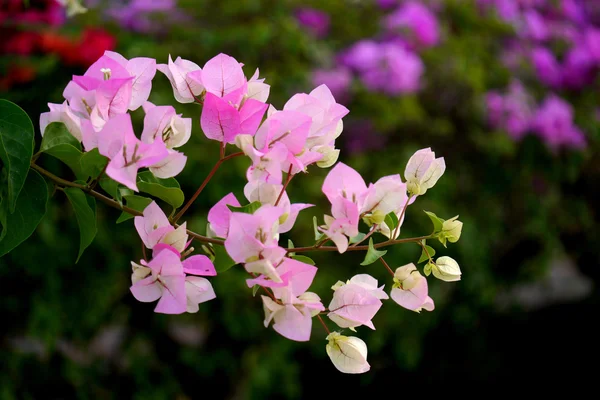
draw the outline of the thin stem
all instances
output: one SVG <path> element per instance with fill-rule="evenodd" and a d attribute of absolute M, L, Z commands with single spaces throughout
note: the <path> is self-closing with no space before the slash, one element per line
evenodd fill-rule
<path fill-rule="evenodd" d="M 330 333 L 331 335 L 331 333 L 327 326 L 323 320 L 320 314 L 317 314 L 317 317 L 325 330 L 329 336 Z"/>
<path fill-rule="evenodd" d="M 428 235 L 419 237 L 409 238 L 393 240 L 389 240 L 384 242 L 377 243 L 372 246 L 375 248 L 380 248 L 396 244 L 408 243 L 417 242 L 421 240 L 430 238 L 432 236 Z M 289 250 L 297 253 L 300 252 L 323 251 L 338 251 L 337 246 L 325 246 L 319 247 L 312 246 L 308 247 L 298 247 Z M 348 247 L 347 251 L 364 251 L 368 250 L 368 245 L 361 245 L 363 246 Z"/>
<path fill-rule="evenodd" d="M 184 214 L 194 202 L 198 197 L 212 178 L 222 163 L 232 158 L 240 156 L 244 154 L 243 152 L 238 152 L 225 157 L 221 158 L 217 161 L 208 175 L 194 194 L 188 201 L 184 206 L 175 216 L 172 220 L 172 223 L 175 224 Z"/>
<path fill-rule="evenodd" d="M 423 250 L 426 254 L 430 262 L 433 262 L 431 257 L 426 247 L 423 243 L 424 242 L 420 241 L 418 243 Z"/>
<path fill-rule="evenodd" d="M 288 170 L 286 180 L 283 186 L 275 203 L 274 206 L 277 206 L 279 203 L 286 189 L 294 175 L 292 174 L 291 173 L 292 169 L 292 165 L 291 164 Z"/>
<path fill-rule="evenodd" d="M 83 185 L 77 184 L 63 179 L 55 175 L 35 164 L 31 164 L 31 167 L 54 182 L 58 190 L 63 190 L 63 187 L 72 187 L 80 189 L 111 207 L 117 209 L 135 216 L 142 216 L 143 213 L 123 205 Z M 209 238 L 186 229 L 187 234 L 200 242 L 217 244 L 218 245 L 224 245 L 224 240 Z M 177 223 L 172 225 L 178 227 Z"/>
<path fill-rule="evenodd" d="M 271 293 L 268 289 L 263 286 L 261 286 L 261 289 L 274 301 L 278 303 L 281 303 L 279 302 L 278 302 L 273 293 Z M 254 278 L 258 277 L 257 276 L 256 274 L 249 272 L 250 275 Z"/>
<path fill-rule="evenodd" d="M 95 188 L 106 171 L 106 170 L 108 166 L 108 162 L 104 167 L 100 174 L 93 180 L 89 186 L 90 190 L 96 189 Z"/>
<path fill-rule="evenodd" d="M 383 258 L 384 257 L 380 257 L 379 259 L 382 263 L 387 269 L 392 276 L 393 277 L 395 275 L 394 272 Z"/>
<path fill-rule="evenodd" d="M 372 228 L 370 232 L 368 232 L 363 239 L 356 243 L 355 243 L 349 247 L 355 247 L 362 243 L 372 235 L 376 230 L 378 226 L 376 223 Z"/>
<path fill-rule="evenodd" d="M 222 142 L 220 149 L 220 160 L 222 160 L 225 156 L 225 146 L 226 146 L 225 142 Z"/>
<path fill-rule="evenodd" d="M 404 217 L 405 213 L 410 201 L 413 196 L 409 196 L 404 206 L 398 219 L 398 224 L 394 230 L 393 235 L 390 237 L 396 237 L 397 233 L 398 234 L 403 217 Z"/>

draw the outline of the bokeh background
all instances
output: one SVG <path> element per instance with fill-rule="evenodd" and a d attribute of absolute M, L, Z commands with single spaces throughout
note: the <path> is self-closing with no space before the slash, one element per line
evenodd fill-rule
<path fill-rule="evenodd" d="M 315 322 L 310 343 L 294 343 L 263 327 L 262 304 L 245 285 L 245 272 L 234 268 L 212 280 L 218 299 L 202 304 L 199 313 L 174 316 L 154 314 L 151 306 L 136 302 L 130 294 L 130 260 L 142 258 L 132 221 L 115 225 L 118 211 L 98 206 L 98 237 L 76 265 L 78 230 L 74 216 L 61 192 L 51 198 L 48 213 L 32 237 L 0 260 L 0 399 L 99 398 L 182 399 L 206 397 L 236 399 L 384 396 L 460 392 L 485 385 L 490 389 L 578 381 L 580 386 L 594 375 L 594 368 L 580 366 L 580 360 L 597 349 L 599 260 L 600 94 L 600 2 L 593 0 L 338 0 L 316 1 L 268 0 L 179 0 L 83 1 L 89 12 L 69 18 L 55 0 L 0 0 L 0 96 L 21 105 L 35 122 L 50 102 L 57 103 L 72 74 L 80 74 L 108 48 L 129 57 L 146 56 L 165 63 L 169 54 L 203 64 L 221 51 L 237 58 L 249 77 L 257 66 L 272 88 L 269 101 L 279 109 L 290 96 L 325 82 L 350 111 L 340 140 L 341 160 L 360 171 L 367 181 L 402 171 L 413 151 L 427 146 L 446 159 L 447 171 L 437 185 L 408 209 L 401 236 L 415 236 L 430 232 L 430 222 L 421 210 L 429 210 L 446 219 L 458 214 L 465 225 L 460 242 L 446 249 L 433 245 L 441 253 L 459 261 L 464 278 L 455 284 L 429 279 L 437 310 L 416 314 L 387 301 L 374 320 L 377 331 L 361 328 L 358 335 L 368 343 L 371 373 L 347 377 L 336 371 L 325 353 L 325 334 Z M 157 72 L 151 102 L 170 105 L 194 120 L 193 139 L 184 148 L 189 165 L 178 178 L 186 193 L 192 193 L 218 158 L 218 145 L 203 138 L 199 125 L 199 106 L 175 103 L 167 78 Z M 390 287 L 389 277 L 381 265 L 359 266 L 362 255 L 313 253 L 320 269 L 312 288 L 328 303 L 332 283 L 359 273 L 368 272 Z M 312 216 L 329 211 L 319 189 L 326 171 L 311 168 L 308 175 L 296 178 L 288 191 L 292 201 L 318 205 L 302 213 L 290 238 L 298 245 L 312 244 Z M 207 210 L 230 190 L 241 197 L 247 160 L 236 159 L 219 172 L 189 213 L 188 227 L 203 234 Z M 394 267 L 417 261 L 421 249 L 412 243 L 391 248 L 386 259 Z M 67 179 L 70 171 L 51 157 L 42 155 L 41 164 Z M 139 128 L 144 114 L 133 113 Z"/>

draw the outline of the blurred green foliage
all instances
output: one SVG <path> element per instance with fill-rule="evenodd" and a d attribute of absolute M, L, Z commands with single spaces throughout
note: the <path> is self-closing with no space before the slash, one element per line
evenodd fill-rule
<path fill-rule="evenodd" d="M 62 192 L 54 192 L 45 217 L 34 236 L 0 261 L 1 312 L 5 321 L 1 337 L 0 398 L 96 398 L 183 399 L 218 393 L 217 398 L 306 398 L 327 393 L 354 394 L 385 389 L 392 381 L 449 384 L 455 376 L 464 376 L 464 381 L 491 382 L 510 373 L 497 371 L 511 363 L 509 345 L 494 345 L 503 339 L 518 342 L 519 335 L 504 332 L 506 324 L 527 327 L 516 311 L 509 319 L 497 310 L 496 295 L 517 282 L 536 280 L 545 273 L 549 260 L 567 254 L 589 275 L 598 280 L 598 235 L 592 235 L 598 223 L 598 123 L 589 116 L 598 105 L 597 92 L 570 93 L 579 124 L 586 132 L 591 146 L 584 152 L 551 153 L 534 137 L 515 144 L 505 133 L 490 131 L 483 115 L 482 97 L 489 89 L 505 87 L 511 77 L 498 58 L 500 45 L 512 32 L 496 20 L 479 16 L 471 1 L 447 1 L 441 18 L 444 41 L 422 55 L 426 66 L 424 89 L 418 95 L 393 98 L 371 93 L 357 84 L 345 126 L 350 127 L 366 118 L 377 128 L 368 134 L 385 136 L 386 146 L 380 150 L 352 154 L 342 152 L 341 160 L 360 171 L 367 181 L 402 172 L 410 155 L 419 148 L 430 147 L 446 159 L 447 171 L 435 187 L 408 209 L 401 236 L 406 237 L 429 233 L 431 223 L 422 210 L 429 210 L 446 219 L 458 214 L 464 225 L 461 240 L 445 249 L 438 243 L 430 243 L 439 254 L 457 259 L 463 271 L 463 281 L 451 284 L 430 279 L 430 296 L 436 300 L 435 312 L 418 314 L 402 309 L 389 300 L 375 318 L 375 333 L 361 327 L 358 334 L 368 345 L 372 372 L 362 376 L 341 376 L 325 355 L 325 334 L 316 322 L 310 343 L 294 343 L 263 327 L 262 303 L 245 284 L 246 274 L 238 267 L 211 279 L 218 299 L 202 304 L 198 314 L 175 316 L 155 314 L 151 305 L 136 302 L 130 294 L 130 261 L 141 258 L 141 248 L 131 220 L 117 225 L 118 211 L 98 206 L 98 235 L 76 265 L 79 236 L 75 215 Z M 118 51 L 128 58 L 144 55 L 165 63 L 169 54 L 201 64 L 222 51 L 242 61 L 249 77 L 257 66 L 272 87 L 270 101 L 279 109 L 293 93 L 311 91 L 309 76 L 313 68 L 329 64 L 334 53 L 355 41 L 377 33 L 380 12 L 370 1 L 187 0 L 179 2 L 189 19 L 158 35 L 135 34 L 106 21 L 94 10 L 69 22 L 64 31 L 76 32 L 86 25 L 103 25 L 118 37 Z M 175 104 L 168 80 L 157 72 L 150 102 L 173 105 L 187 117 L 193 117 L 193 139 L 183 147 L 189 163 L 178 179 L 184 192 L 191 195 L 218 158 L 218 144 L 205 139 L 199 130 L 199 106 Z M 84 71 L 61 67 L 55 58 L 41 58 L 35 83 L 0 94 L 22 106 L 36 122 L 48 102 L 62 102 L 61 92 L 71 76 Z M 387 272 L 378 263 L 360 267 L 364 254 L 310 254 L 320 268 L 312 288 L 329 304 L 332 283 L 366 271 L 391 288 Z M 248 160 L 235 159 L 219 172 L 186 216 L 190 230 L 205 232 L 207 209 L 232 190 L 241 200 Z M 290 237 L 297 246 L 312 245 L 312 218 L 329 211 L 319 188 L 327 171 L 311 168 L 308 175 L 295 178 L 288 192 L 292 201 L 317 204 L 302 213 Z M 332 15 L 331 36 L 318 41 L 300 28 L 292 17 L 295 7 L 311 3 Z M 416 244 L 391 247 L 385 259 L 394 267 L 417 261 L 421 251 Z M 73 178 L 67 168 L 44 154 L 39 162 L 61 177 Z M 140 133 L 143 112 L 132 113 Z"/>

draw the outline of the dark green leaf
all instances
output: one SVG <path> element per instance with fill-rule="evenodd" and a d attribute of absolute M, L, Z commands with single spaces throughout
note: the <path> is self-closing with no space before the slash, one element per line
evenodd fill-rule
<path fill-rule="evenodd" d="M 13 213 L 9 212 L 7 198 L 3 198 L 0 207 L 0 222 L 3 228 L 0 237 L 0 256 L 6 254 L 26 239 L 32 234 L 46 212 L 46 207 L 48 196 L 48 191 L 46 183 L 42 176 L 34 170 L 30 170 L 22 190 L 21 190 L 16 207 Z"/>
<path fill-rule="evenodd" d="M 369 265 L 373 263 L 379 259 L 381 257 L 387 253 L 387 250 L 382 250 L 380 251 L 374 248 L 373 243 L 373 239 L 371 238 L 370 237 L 368 250 L 364 260 L 364 261 L 360 264 L 364 266 Z"/>
<path fill-rule="evenodd" d="M 438 232 L 442 230 L 442 228 L 444 220 L 438 217 L 433 213 L 432 212 L 424 211 L 432 221 L 434 228 L 434 232 Z"/>
<path fill-rule="evenodd" d="M 97 148 L 84 153 L 81 157 L 79 162 L 81 171 L 84 177 L 89 177 L 95 179 L 101 174 L 108 162 L 108 159 L 100 154 L 99 153 Z"/>
<path fill-rule="evenodd" d="M 15 212 L 16 202 L 27 178 L 34 147 L 34 130 L 32 122 L 26 113 L 17 105 L 4 99 L 0 99 L 0 158 L 4 164 L 4 167 L 7 171 L 8 190 L 7 191 L 7 209 L 10 213 Z"/>
<path fill-rule="evenodd" d="M 133 209 L 137 211 L 143 212 L 143 211 L 152 201 L 152 199 L 145 197 L 134 195 L 124 195 L 123 197 L 125 200 L 126 206 Z M 117 224 L 128 220 L 134 218 L 134 216 L 124 211 L 119 217 L 116 222 Z"/>
<path fill-rule="evenodd" d="M 422 253 L 418 261 L 418 263 L 419 263 L 430 260 L 429 259 L 429 258 L 434 256 L 436 252 L 435 253 L 435 249 L 427 245 L 425 245 L 425 247 L 427 250 L 427 252 L 424 250 L 422 250 Z M 428 257 L 427 253 L 428 252 L 429 256 L 430 257 Z"/>
<path fill-rule="evenodd" d="M 76 262 L 78 262 L 85 249 L 92 243 L 97 233 L 96 218 L 96 204 L 94 198 L 85 194 L 81 189 L 75 188 L 65 188 L 64 191 L 72 206 L 76 216 L 80 232 L 80 246 L 78 256 Z"/>
<path fill-rule="evenodd" d="M 80 161 L 83 155 L 80 144 L 76 138 L 71 135 L 64 124 L 59 122 L 54 122 L 47 126 L 41 144 L 40 151 L 50 155 L 58 159 L 68 166 L 74 173 L 78 179 L 84 180 L 88 178 L 82 171 Z"/>
<path fill-rule="evenodd" d="M 65 144 L 71 146 L 75 148 L 81 152 L 82 148 L 80 143 L 67 129 L 66 125 L 61 122 L 53 122 L 46 127 L 42 140 L 40 148 L 40 152 L 45 152 L 53 147 Z"/>
<path fill-rule="evenodd" d="M 399 222 L 398 218 L 394 212 L 389 212 L 386 216 L 384 221 L 391 231 L 393 231 L 397 226 Z"/>
<path fill-rule="evenodd" d="M 291 257 L 292 259 L 311 265 L 315 265 L 315 264 L 314 260 L 306 256 L 300 255 L 296 255 Z"/>
<path fill-rule="evenodd" d="M 156 178 L 150 171 L 145 171 L 138 174 L 137 179 L 137 183 L 138 189 L 142 192 L 147 193 L 160 199 L 171 205 L 175 209 L 181 206 L 184 201 L 184 193 L 181 191 L 179 183 L 173 178 L 163 179 Z"/>
<path fill-rule="evenodd" d="M 229 205 L 226 206 L 233 212 L 237 212 L 250 214 L 254 214 L 254 212 L 260 208 L 262 204 L 258 201 L 256 201 L 241 207 L 237 207 Z"/>
<path fill-rule="evenodd" d="M 225 272 L 236 264 L 227 253 L 224 247 L 225 246 L 215 245 L 211 247 L 214 253 L 214 257 L 215 257 L 213 261 L 216 271 L 219 273 Z"/>
<path fill-rule="evenodd" d="M 103 189 L 115 200 L 121 204 L 123 197 L 129 195 L 133 195 L 133 191 L 115 181 L 107 176 L 103 176 L 98 182 Z"/>

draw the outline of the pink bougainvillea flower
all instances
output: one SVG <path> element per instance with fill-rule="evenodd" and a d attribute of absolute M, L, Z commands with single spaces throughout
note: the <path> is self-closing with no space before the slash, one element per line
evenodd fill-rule
<path fill-rule="evenodd" d="M 285 286 L 272 286 L 274 295 L 279 300 L 281 305 L 268 297 L 262 296 L 265 314 L 265 328 L 274 320 L 273 329 L 288 339 L 299 341 L 309 341 L 312 324 L 312 317 L 325 310 L 318 295 L 306 291 L 314 278 L 317 268 L 293 259 L 285 258 L 279 267 L 277 268 L 285 282 Z M 248 285 L 261 284 L 260 279 L 246 281 Z"/>
<path fill-rule="evenodd" d="M 167 148 L 172 149 L 182 146 L 187 143 L 191 136 L 192 124 L 191 118 L 182 118 L 182 114 L 176 114 L 175 109 L 171 106 L 156 106 L 149 102 L 145 102 L 143 107 L 146 114 L 144 120 L 144 128 L 141 136 L 141 140 L 146 143 L 151 143 L 155 140 L 161 137 Z"/>
<path fill-rule="evenodd" d="M 283 110 L 288 111 L 297 111 L 310 117 L 312 122 L 306 144 L 307 149 L 311 150 L 316 146 L 325 145 L 335 140 L 341 132 L 340 124 L 343 117 L 348 114 L 349 110 L 342 105 L 337 103 L 330 90 L 326 85 L 322 84 L 308 94 L 303 93 L 297 94 L 288 100 L 284 106 Z"/>
<path fill-rule="evenodd" d="M 188 274 L 200 276 L 216 276 L 217 273 L 213 264 L 207 256 L 203 255 L 194 255 L 185 259 L 182 263 L 183 267 L 183 271 Z"/>
<path fill-rule="evenodd" d="M 240 133 L 240 116 L 238 111 L 232 106 L 217 96 L 212 93 L 206 93 L 204 103 L 203 110 L 201 116 L 201 126 L 203 131 L 207 138 L 227 143 L 235 141 L 235 136 Z"/>
<path fill-rule="evenodd" d="M 331 203 L 339 196 L 349 200 L 361 206 L 367 193 L 367 186 L 364 180 L 358 172 L 345 164 L 340 162 L 330 171 L 324 181 L 322 188 L 323 192 Z"/>
<path fill-rule="evenodd" d="M 334 295 L 329 307 L 329 311 L 328 317 L 338 325 L 343 328 L 354 328 L 361 325 L 365 325 L 374 330 L 375 328 L 371 320 L 380 308 L 382 304 L 381 300 L 373 294 L 371 289 L 368 289 L 361 285 L 354 283 L 349 283 L 335 289 Z"/>
<path fill-rule="evenodd" d="M 392 299 L 401 306 L 413 311 L 419 312 L 423 309 L 430 311 L 434 311 L 434 302 L 428 295 L 428 287 L 426 278 L 424 278 L 412 263 L 396 269 L 394 276 L 394 284 L 390 294 Z"/>
<path fill-rule="evenodd" d="M 354 276 L 346 282 L 349 284 L 355 284 L 362 287 L 370 292 L 371 294 L 379 299 L 389 299 L 388 295 L 385 293 L 383 289 L 385 285 L 378 287 L 378 281 L 373 277 L 367 274 L 359 274 Z"/>
<path fill-rule="evenodd" d="M 257 150 L 251 145 L 247 145 L 243 147 L 244 153 L 249 156 L 253 163 L 247 171 L 247 178 L 249 182 L 258 181 L 262 181 L 274 184 L 281 184 L 283 175 L 282 172 L 282 166 L 288 158 L 289 154 L 288 148 L 282 143 L 277 142 L 270 148 L 269 148 L 264 152 Z"/>
<path fill-rule="evenodd" d="M 277 247 L 279 219 L 284 211 L 281 208 L 268 205 L 263 205 L 253 214 L 240 213 L 236 212 L 231 214 L 229 228 L 225 244 L 225 248 L 230 257 L 236 262 L 243 263 L 259 260 L 263 251 L 268 248 Z"/>
<path fill-rule="evenodd" d="M 138 233 L 146 248 L 151 249 L 163 239 L 166 235 L 175 230 L 175 228 L 169 223 L 168 219 L 160 207 L 153 201 L 143 210 L 143 216 L 136 216 L 134 219 L 134 224 Z"/>
<path fill-rule="evenodd" d="M 232 211 L 226 206 L 229 205 L 236 207 L 240 207 L 240 204 L 233 193 L 229 193 L 213 206 L 208 213 L 208 220 L 209 224 L 207 229 L 209 236 L 214 237 L 227 238 L 228 234 Z"/>
<path fill-rule="evenodd" d="M 120 114 L 107 122 L 100 132 L 95 133 L 89 121 L 82 121 L 82 132 L 83 140 L 86 152 L 97 147 L 100 153 L 110 159 L 106 172 L 108 176 L 133 190 L 137 191 L 136 178 L 138 169 L 142 167 L 148 167 L 159 162 L 168 156 L 168 151 L 162 141 L 156 141 L 151 144 L 142 143 L 135 135 L 131 124 L 131 118 L 129 114 Z"/>
<path fill-rule="evenodd" d="M 248 80 L 248 84 L 246 97 L 250 100 L 250 99 L 255 100 L 262 103 L 266 103 L 267 100 L 270 93 L 270 85 L 264 83 L 265 78 L 259 78 L 259 69 L 257 68 L 253 76 Z"/>
<path fill-rule="evenodd" d="M 82 137 L 80 119 L 71 109 L 66 101 L 64 103 L 58 104 L 48 103 L 50 111 L 40 114 L 40 130 L 43 137 L 46 127 L 53 122 L 60 122 L 64 123 L 67 129 L 77 140 L 82 141 Z"/>
<path fill-rule="evenodd" d="M 291 230 L 295 222 L 300 211 L 313 206 L 312 204 L 305 204 L 301 203 L 291 204 L 288 196 L 285 190 L 282 194 L 283 185 L 277 184 L 272 184 L 260 181 L 251 181 L 244 188 L 244 193 L 249 202 L 253 202 L 257 201 L 263 204 L 275 205 L 281 192 L 281 197 L 277 205 L 283 209 L 283 213 L 279 220 L 279 233 L 285 233 Z"/>
<path fill-rule="evenodd" d="M 157 69 L 164 74 L 165 74 L 171 83 L 175 99 L 181 103 L 189 103 L 194 102 L 196 96 L 201 95 L 204 90 L 204 87 L 196 81 L 191 79 L 188 75 L 192 72 L 202 70 L 199 66 L 191 61 L 185 60 L 179 57 L 173 62 L 171 56 L 169 55 L 168 64 L 158 64 Z"/>
<path fill-rule="evenodd" d="M 141 57 L 135 58 L 128 60 L 118 53 L 110 51 L 106 51 L 104 55 L 116 61 L 123 67 L 126 69 L 130 76 L 134 77 L 132 84 L 132 93 L 129 106 L 129 110 L 136 110 L 146 102 L 150 94 L 152 87 L 152 81 L 156 73 L 156 60 L 151 58 Z"/>
<path fill-rule="evenodd" d="M 186 310 L 189 313 L 196 313 L 199 309 L 199 304 L 216 298 L 217 297 L 211 284 L 207 279 L 195 276 L 188 276 L 185 278 Z"/>
<path fill-rule="evenodd" d="M 185 276 L 180 258 L 174 253 L 170 251 L 162 251 L 149 262 L 141 261 L 142 266 L 132 262 L 132 266 L 133 270 L 131 292 L 138 301 L 147 302 L 159 301 L 154 311 L 159 313 L 174 314 L 179 314 L 185 312 L 187 308 L 187 304 L 185 282 Z"/>
<path fill-rule="evenodd" d="M 211 93 L 221 98 L 233 92 L 242 87 L 246 84 L 246 79 L 243 72 L 242 67 L 239 62 L 232 57 L 221 53 L 207 62 L 201 72 L 201 81 L 207 93 Z M 197 77 L 197 73 L 191 75 Z"/>

